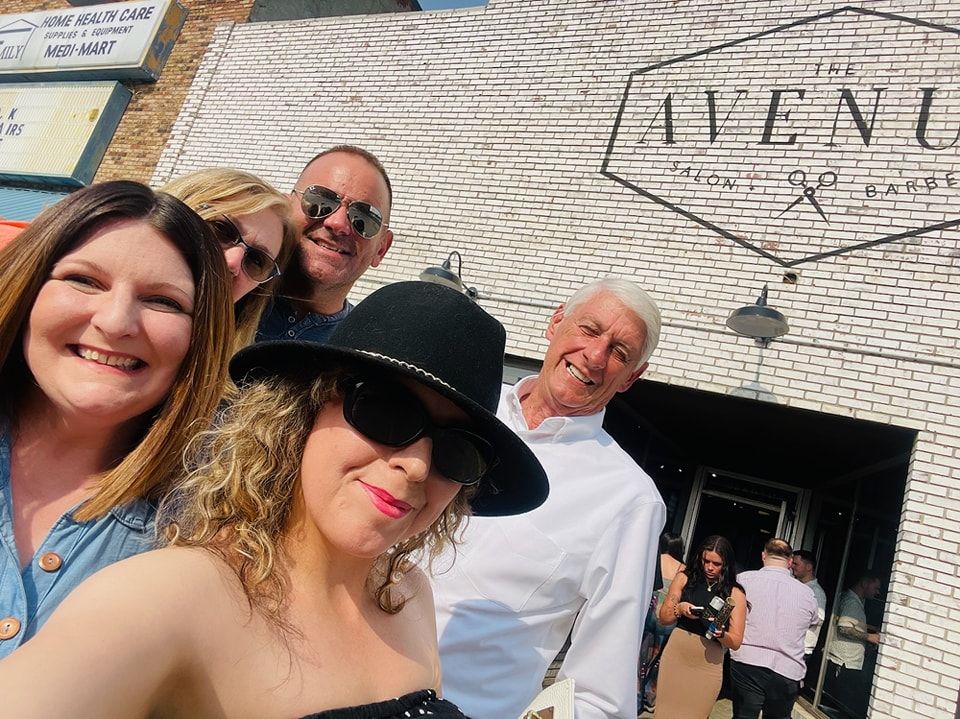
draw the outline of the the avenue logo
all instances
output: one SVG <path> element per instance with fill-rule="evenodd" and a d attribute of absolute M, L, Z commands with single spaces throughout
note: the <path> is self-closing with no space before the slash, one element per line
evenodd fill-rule
<path fill-rule="evenodd" d="M 933 236 L 960 223 L 960 81 L 956 73 L 960 31 L 910 18 L 853 7 L 845 7 L 635 71 L 630 76 L 603 163 L 603 175 L 781 265 L 790 266 L 910 237 Z"/>

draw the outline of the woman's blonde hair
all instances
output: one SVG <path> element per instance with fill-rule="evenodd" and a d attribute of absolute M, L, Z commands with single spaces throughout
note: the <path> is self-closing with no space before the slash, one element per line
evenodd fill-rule
<path fill-rule="evenodd" d="M 196 171 L 170 181 L 160 189 L 178 198 L 192 208 L 205 220 L 222 216 L 239 217 L 265 210 L 273 211 L 282 222 L 283 232 L 281 247 L 275 260 L 281 271 L 286 269 L 297 246 L 297 235 L 287 198 L 267 182 L 248 172 L 230 168 L 209 168 Z M 235 303 L 236 332 L 234 349 L 239 349 L 253 342 L 262 314 L 271 299 L 273 282 L 269 282 L 254 289 Z"/>
<path fill-rule="evenodd" d="M 197 436 L 189 456 L 196 457 L 194 468 L 161 505 L 157 528 L 168 544 L 205 548 L 223 558 L 234 569 L 252 606 L 272 621 L 284 627 L 284 598 L 288 595 L 284 541 L 296 495 L 305 445 L 319 412 L 328 401 L 340 399 L 339 372 L 330 372 L 313 379 L 269 377 L 243 387 L 222 410 L 216 427 Z M 468 501 L 476 489 L 463 488 L 427 530 L 396 545 L 377 559 L 367 579 L 367 590 L 383 611 L 397 614 L 407 599 L 397 590 L 398 580 L 413 567 L 412 559 L 426 553 L 432 562 L 453 537 L 468 511 Z"/>
<path fill-rule="evenodd" d="M 195 298 L 189 347 L 166 398 L 145 420 L 128 453 L 116 465 L 96 477 L 94 494 L 74 515 L 81 522 L 103 516 L 112 508 L 163 491 L 167 482 L 180 467 L 183 450 L 192 434 L 209 423 L 224 388 L 233 332 L 229 286 L 222 250 L 198 216 L 179 200 L 134 182 L 119 181 L 96 184 L 76 191 L 40 214 L 0 255 L 0 414 L 15 427 L 18 409 L 26 388 L 34 384 L 23 354 L 23 337 L 37 295 L 59 259 L 108 223 L 121 219 L 145 222 L 175 245 L 191 269 L 195 286 Z"/>

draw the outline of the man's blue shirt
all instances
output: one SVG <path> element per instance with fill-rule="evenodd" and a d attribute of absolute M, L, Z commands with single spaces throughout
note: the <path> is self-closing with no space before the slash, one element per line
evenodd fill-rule
<path fill-rule="evenodd" d="M 269 340 L 301 340 L 322 343 L 327 341 L 341 320 L 345 318 L 354 307 L 346 301 L 342 310 L 332 315 L 325 315 L 310 313 L 298 320 L 293 305 L 281 298 L 275 298 L 261 320 L 256 337 L 257 342 Z"/>

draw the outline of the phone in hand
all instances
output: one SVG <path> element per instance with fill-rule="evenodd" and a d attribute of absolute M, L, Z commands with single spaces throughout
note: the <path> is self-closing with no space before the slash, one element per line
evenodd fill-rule
<path fill-rule="evenodd" d="M 702 614 L 704 610 L 704 606 L 692 606 L 688 609 L 690 613 L 698 616 Z"/>

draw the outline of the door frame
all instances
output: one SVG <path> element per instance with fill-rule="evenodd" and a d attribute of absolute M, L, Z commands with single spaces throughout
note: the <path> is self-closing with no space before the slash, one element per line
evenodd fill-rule
<path fill-rule="evenodd" d="M 698 467 L 691 491 L 692 498 L 687 507 L 681 532 L 686 547 L 690 547 L 701 505 L 701 498 L 705 494 L 735 501 L 773 511 L 779 512 L 777 536 L 783 538 L 793 547 L 797 548 L 801 546 L 810 502 L 811 490 L 796 486 L 727 471 L 713 467 L 702 465 Z M 720 475 L 755 484 L 787 491 L 796 495 L 796 510 L 794 520 L 789 520 L 786 515 L 786 500 L 781 500 L 779 505 L 706 487 L 710 474 Z"/>

